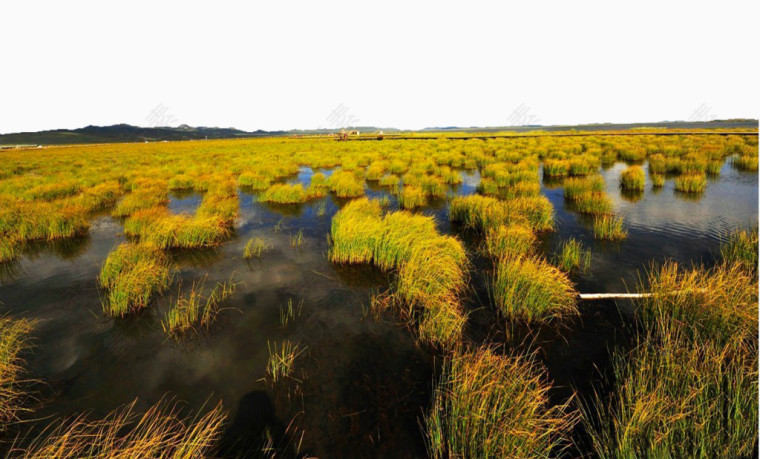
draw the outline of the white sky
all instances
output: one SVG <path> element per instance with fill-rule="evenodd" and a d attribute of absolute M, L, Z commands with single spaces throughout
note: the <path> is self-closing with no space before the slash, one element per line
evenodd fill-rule
<path fill-rule="evenodd" d="M 3 0 L 0 6 L 0 133 L 123 123 L 235 127 L 246 130 L 333 127 L 342 123 L 416 129 L 431 126 L 485 126 L 527 124 L 563 124 L 758 117 L 758 1 L 513 2 L 440 2 L 386 1 L 369 3 L 313 1 L 247 2 L 216 1 L 205 3 L 157 1 L 43 1 Z"/>

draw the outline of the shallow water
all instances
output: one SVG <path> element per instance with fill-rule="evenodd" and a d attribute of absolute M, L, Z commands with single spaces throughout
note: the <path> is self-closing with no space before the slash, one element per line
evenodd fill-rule
<path fill-rule="evenodd" d="M 647 175 L 646 190 L 632 197 L 619 188 L 620 173 L 628 166 L 620 162 L 602 171 L 608 193 L 613 201 L 616 214 L 623 217 L 629 238 L 619 243 L 594 241 L 590 220 L 566 210 L 562 188 L 541 188 L 555 206 L 557 231 L 545 238 L 546 247 L 553 251 L 561 241 L 571 237 L 578 238 L 592 248 L 591 268 L 576 278 L 581 292 L 622 292 L 634 289 L 639 279 L 637 273 L 649 268 L 652 262 L 661 262 L 667 258 L 686 265 L 700 262 L 713 263 L 721 241 L 734 229 L 753 227 L 758 222 L 758 177 L 756 173 L 737 171 L 726 161 L 718 177 L 710 177 L 705 192 L 698 194 L 687 194 L 675 191 L 673 177 L 668 177 L 663 187 L 654 190 L 648 175 L 648 166 L 644 165 Z"/>
<path fill-rule="evenodd" d="M 3 267 L 0 288 L 0 313 L 35 319 L 34 348 L 25 355 L 30 377 L 44 381 L 38 389 L 42 407 L 34 417 L 61 416 L 89 410 L 98 417 L 138 397 L 143 408 L 169 394 L 194 409 L 221 399 L 231 415 L 224 441 L 225 453 L 235 456 L 257 441 L 266 428 L 282 440 L 276 446 L 301 444 L 301 451 L 324 457 L 426 456 L 419 421 L 429 402 L 434 381 L 435 357 L 416 343 L 413 335 L 391 312 L 378 320 L 364 313 L 371 293 L 388 287 L 390 277 L 368 266 L 346 267 L 332 265 L 326 258 L 331 218 L 344 202 L 331 197 L 298 206 L 273 206 L 257 202 L 254 194 L 240 191 L 240 216 L 234 237 L 216 249 L 172 253 L 178 268 L 171 290 L 146 312 L 123 320 L 104 319 L 96 279 L 107 254 L 124 239 L 120 221 L 107 216 L 97 216 L 87 237 L 64 243 L 35 245 L 19 262 Z M 630 236 L 621 243 L 594 242 L 589 223 L 565 208 L 561 187 L 541 187 L 555 207 L 557 230 L 543 237 L 542 248 L 549 256 L 568 237 L 578 237 L 593 250 L 590 270 L 573 276 L 580 292 L 617 292 L 634 286 L 637 271 L 666 256 L 682 263 L 713 261 L 721 239 L 731 229 L 748 227 L 757 222 L 758 188 L 757 174 L 736 171 L 726 163 L 719 177 L 710 180 L 706 191 L 698 197 L 675 193 L 672 178 L 659 191 L 648 188 L 637 200 L 622 195 L 618 183 L 622 162 L 602 172 L 618 213 L 623 216 Z M 552 379 L 566 392 L 595 378 L 588 374 L 605 361 L 609 346 L 624 322 L 612 303 L 582 305 L 582 318 L 562 332 L 539 343 Z M 181 343 L 168 339 L 159 324 L 171 299 L 204 277 L 206 288 L 231 278 L 240 283 L 236 295 L 210 329 Z M 467 336 L 478 343 L 509 333 L 492 325 L 498 320 L 488 306 L 486 262 L 473 254 L 473 288 L 465 302 L 472 314 Z M 270 344 L 284 340 L 296 341 L 307 348 L 295 374 L 302 384 L 263 382 Z M 449 222 L 445 200 L 418 211 L 435 216 L 441 231 L 462 236 L 470 248 L 478 243 Z M 258 259 L 242 260 L 244 244 L 254 236 L 266 239 L 274 247 Z M 202 198 L 201 194 L 171 195 L 170 211 L 193 213 Z M 452 194 L 473 194 L 480 178 L 477 171 L 463 171 L 464 183 L 451 189 Z M 301 315 L 285 327 L 280 325 L 280 309 L 290 301 L 303 304 Z M 377 184 L 368 183 L 365 191 L 370 197 L 390 196 L 390 208 L 397 208 L 397 200 Z M 313 171 L 304 167 L 288 181 L 308 185 Z M 305 242 L 299 247 L 291 247 L 291 237 L 301 231 Z"/>

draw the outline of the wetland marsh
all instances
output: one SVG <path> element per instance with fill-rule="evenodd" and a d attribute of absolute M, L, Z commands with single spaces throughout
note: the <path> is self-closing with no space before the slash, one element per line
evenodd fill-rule
<path fill-rule="evenodd" d="M 338 142 L 329 138 L 279 138 L 76 146 L 0 152 L 0 415 L 3 453 L 16 457 L 117 455 L 127 450 L 150 456 L 215 457 L 593 457 L 751 455 L 757 452 L 757 293 L 758 135 L 646 135 L 501 137 L 490 139 L 422 139 Z M 582 301 L 577 294 L 630 292 L 653 293 L 640 300 Z"/>

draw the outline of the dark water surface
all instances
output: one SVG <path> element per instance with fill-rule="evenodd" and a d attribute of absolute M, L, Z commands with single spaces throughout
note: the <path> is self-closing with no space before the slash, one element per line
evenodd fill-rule
<path fill-rule="evenodd" d="M 34 348 L 26 354 L 28 376 L 45 382 L 38 389 L 42 405 L 35 418 L 66 416 L 88 410 L 98 417 L 138 397 L 142 409 L 169 394 L 195 410 L 221 399 L 230 414 L 223 453 L 236 456 L 269 432 L 285 456 L 297 450 L 323 457 L 421 457 L 426 455 L 419 423 L 429 404 L 439 358 L 417 344 L 412 333 L 391 312 L 378 319 L 366 313 L 371 293 L 387 288 L 392 277 L 367 266 L 334 266 L 327 260 L 329 225 L 342 202 L 331 197 L 298 206 L 274 206 L 258 203 L 252 193 L 240 192 L 240 216 L 234 237 L 216 249 L 173 252 L 178 269 L 171 289 L 145 312 L 119 321 L 104 318 L 96 279 L 107 254 L 123 240 L 121 222 L 106 215 L 95 218 L 88 236 L 64 243 L 35 245 L 21 260 L 0 269 L 0 313 L 35 319 Z M 563 240 L 575 236 L 592 249 L 592 264 L 588 272 L 572 275 L 580 292 L 616 292 L 635 287 L 637 272 L 667 257 L 682 263 L 713 262 L 721 239 L 732 229 L 751 227 L 757 221 L 758 175 L 736 171 L 726 163 L 719 177 L 710 179 L 706 191 L 697 197 L 675 193 L 672 178 L 658 191 L 648 187 L 640 197 L 622 196 L 618 183 L 622 162 L 602 171 L 617 212 L 623 217 L 630 237 L 621 243 L 595 242 L 589 221 L 565 208 L 561 187 L 541 187 L 555 207 L 557 230 L 543 237 L 542 248 L 550 257 Z M 587 391 L 595 368 L 603 364 L 625 321 L 613 302 L 581 305 L 582 317 L 562 330 L 533 336 L 562 398 L 573 389 Z M 231 278 L 240 283 L 237 293 L 210 329 L 179 343 L 165 337 L 159 322 L 179 290 L 187 292 L 194 281 L 205 278 L 207 288 Z M 510 340 L 510 331 L 501 325 L 490 307 L 486 286 L 490 275 L 488 264 L 473 252 L 472 290 L 464 300 L 471 313 L 466 335 L 476 343 Z M 296 380 L 273 384 L 263 381 L 270 345 L 285 340 L 296 342 L 307 349 L 296 367 Z M 435 216 L 442 232 L 461 235 L 471 250 L 479 242 L 449 223 L 445 200 L 420 211 Z M 203 196 L 191 193 L 171 196 L 171 212 L 192 214 Z M 251 237 L 262 237 L 274 247 L 258 259 L 242 260 L 243 247 Z M 452 194 L 473 194 L 479 180 L 478 171 L 467 171 Z M 280 323 L 280 307 L 303 303 L 301 315 L 283 328 Z M 389 196 L 391 209 L 398 203 L 386 190 L 370 183 L 365 192 L 372 197 Z M 308 184 L 313 171 L 304 168 L 289 181 Z M 299 247 L 291 247 L 291 237 L 301 231 L 305 242 Z"/>

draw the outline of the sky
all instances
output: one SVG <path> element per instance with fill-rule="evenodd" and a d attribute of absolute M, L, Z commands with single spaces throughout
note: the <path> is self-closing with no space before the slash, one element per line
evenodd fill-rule
<path fill-rule="evenodd" d="M 331 128 L 354 125 L 417 129 L 434 126 L 488 126 L 644 122 L 759 117 L 757 48 L 760 2 L 755 1 L 517 2 L 384 1 L 380 2 L 284 1 L 279 2 L 65 1 L 4 0 L 0 4 L 0 56 L 0 133 L 127 123 L 142 126 L 173 125 L 209 126 L 272 130 Z"/>

